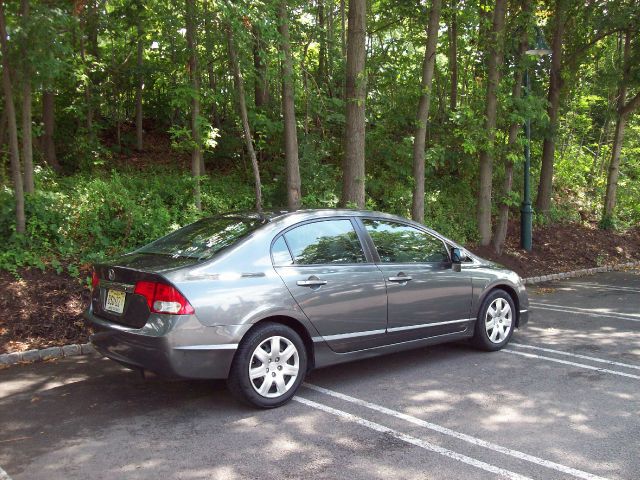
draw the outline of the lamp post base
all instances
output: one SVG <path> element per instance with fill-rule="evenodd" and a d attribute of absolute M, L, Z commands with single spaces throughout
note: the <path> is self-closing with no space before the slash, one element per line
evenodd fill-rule
<path fill-rule="evenodd" d="M 532 226 L 533 210 L 530 202 L 523 202 L 521 208 L 521 247 L 528 252 L 531 252 L 532 248 Z"/>

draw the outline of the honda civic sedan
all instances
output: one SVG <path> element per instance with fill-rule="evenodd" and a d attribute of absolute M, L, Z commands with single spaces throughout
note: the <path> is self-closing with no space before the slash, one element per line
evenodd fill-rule
<path fill-rule="evenodd" d="M 515 329 L 528 321 L 528 297 L 519 275 L 478 257 L 424 225 L 383 213 L 348 210 L 304 210 L 293 212 L 227 214 L 199 220 L 133 252 L 94 267 L 91 305 L 84 315 L 95 329 L 90 341 L 100 353 L 128 367 L 170 378 L 226 379 L 231 392 L 243 400 L 261 408 L 277 407 L 290 400 L 311 369 L 440 343 L 466 339 L 482 350 L 497 351 L 508 343 Z"/>

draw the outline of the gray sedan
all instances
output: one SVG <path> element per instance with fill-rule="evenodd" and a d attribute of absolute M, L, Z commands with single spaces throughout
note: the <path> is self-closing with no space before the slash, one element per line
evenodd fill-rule
<path fill-rule="evenodd" d="M 231 391 L 241 399 L 260 407 L 277 407 L 290 400 L 310 369 L 454 340 L 469 339 L 476 347 L 493 352 L 507 344 L 514 330 L 528 321 L 528 298 L 520 276 L 480 258 L 429 228 L 403 218 L 378 212 L 345 210 L 305 210 L 262 214 L 228 214 L 197 221 L 131 253 L 94 267 L 92 301 L 85 315 L 96 331 L 91 339 L 98 352 L 135 370 L 180 378 L 226 378 Z"/>

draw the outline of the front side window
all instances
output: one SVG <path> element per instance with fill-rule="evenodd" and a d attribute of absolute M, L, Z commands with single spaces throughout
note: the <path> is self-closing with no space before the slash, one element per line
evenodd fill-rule
<path fill-rule="evenodd" d="M 346 220 L 332 220 L 307 223 L 286 232 L 284 236 L 293 256 L 295 264 L 307 265 L 316 264 L 343 264 L 362 263 L 366 261 L 360 241 L 350 221 Z"/>
<path fill-rule="evenodd" d="M 432 235 L 410 226 L 390 221 L 363 219 L 364 226 L 371 237 L 380 257 L 382 263 L 432 263 L 448 261 L 449 257 L 443 242 Z"/>

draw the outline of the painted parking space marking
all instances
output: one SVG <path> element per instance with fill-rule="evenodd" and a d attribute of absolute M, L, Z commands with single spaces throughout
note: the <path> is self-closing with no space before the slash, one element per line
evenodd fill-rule
<path fill-rule="evenodd" d="M 547 310 L 575 314 L 597 317 L 609 318 L 635 322 L 640 322 L 640 317 L 633 314 L 618 314 L 620 313 L 613 314 L 599 313 L 591 310 L 572 307 L 566 307 L 541 303 L 537 303 L 531 302 L 530 305 L 536 310 Z"/>
<path fill-rule="evenodd" d="M 574 476 L 573 477 L 590 480 L 601 480 L 604 478 L 587 472 L 556 463 L 551 461 L 509 448 L 466 434 L 426 421 L 421 419 L 383 406 L 312 384 L 306 383 L 303 385 L 310 389 L 371 410 L 397 418 L 421 427 L 464 441 L 473 445 L 478 446 L 544 467 Z"/>
<path fill-rule="evenodd" d="M 510 342 L 508 346 L 512 346 L 535 350 L 558 355 L 568 356 L 598 363 L 602 363 L 616 366 L 624 368 L 635 369 L 640 370 L 640 365 L 634 365 L 600 358 L 553 349 L 525 344 Z"/>
<path fill-rule="evenodd" d="M 389 435 L 397 439 L 418 447 L 458 461 L 477 468 L 500 476 L 505 478 L 517 480 L 532 480 L 531 478 L 482 461 L 439 446 L 382 425 L 320 403 L 315 402 L 299 396 L 294 396 L 293 400 L 308 406 L 378 432 Z"/>
<path fill-rule="evenodd" d="M 606 373 L 633 379 L 640 380 L 640 375 L 636 375 L 609 369 L 570 361 L 526 352 L 517 351 L 505 348 L 499 351 L 502 352 L 518 355 L 530 358 L 543 360 L 590 370 Z"/>
<path fill-rule="evenodd" d="M 12 480 L 11 478 L 1 466 L 0 469 L 0 480 Z"/>
<path fill-rule="evenodd" d="M 600 289 L 621 291 L 626 292 L 636 293 L 640 293 L 640 289 L 631 287 L 623 286 L 607 285 L 591 283 L 562 283 L 561 286 L 579 287 Z"/>

